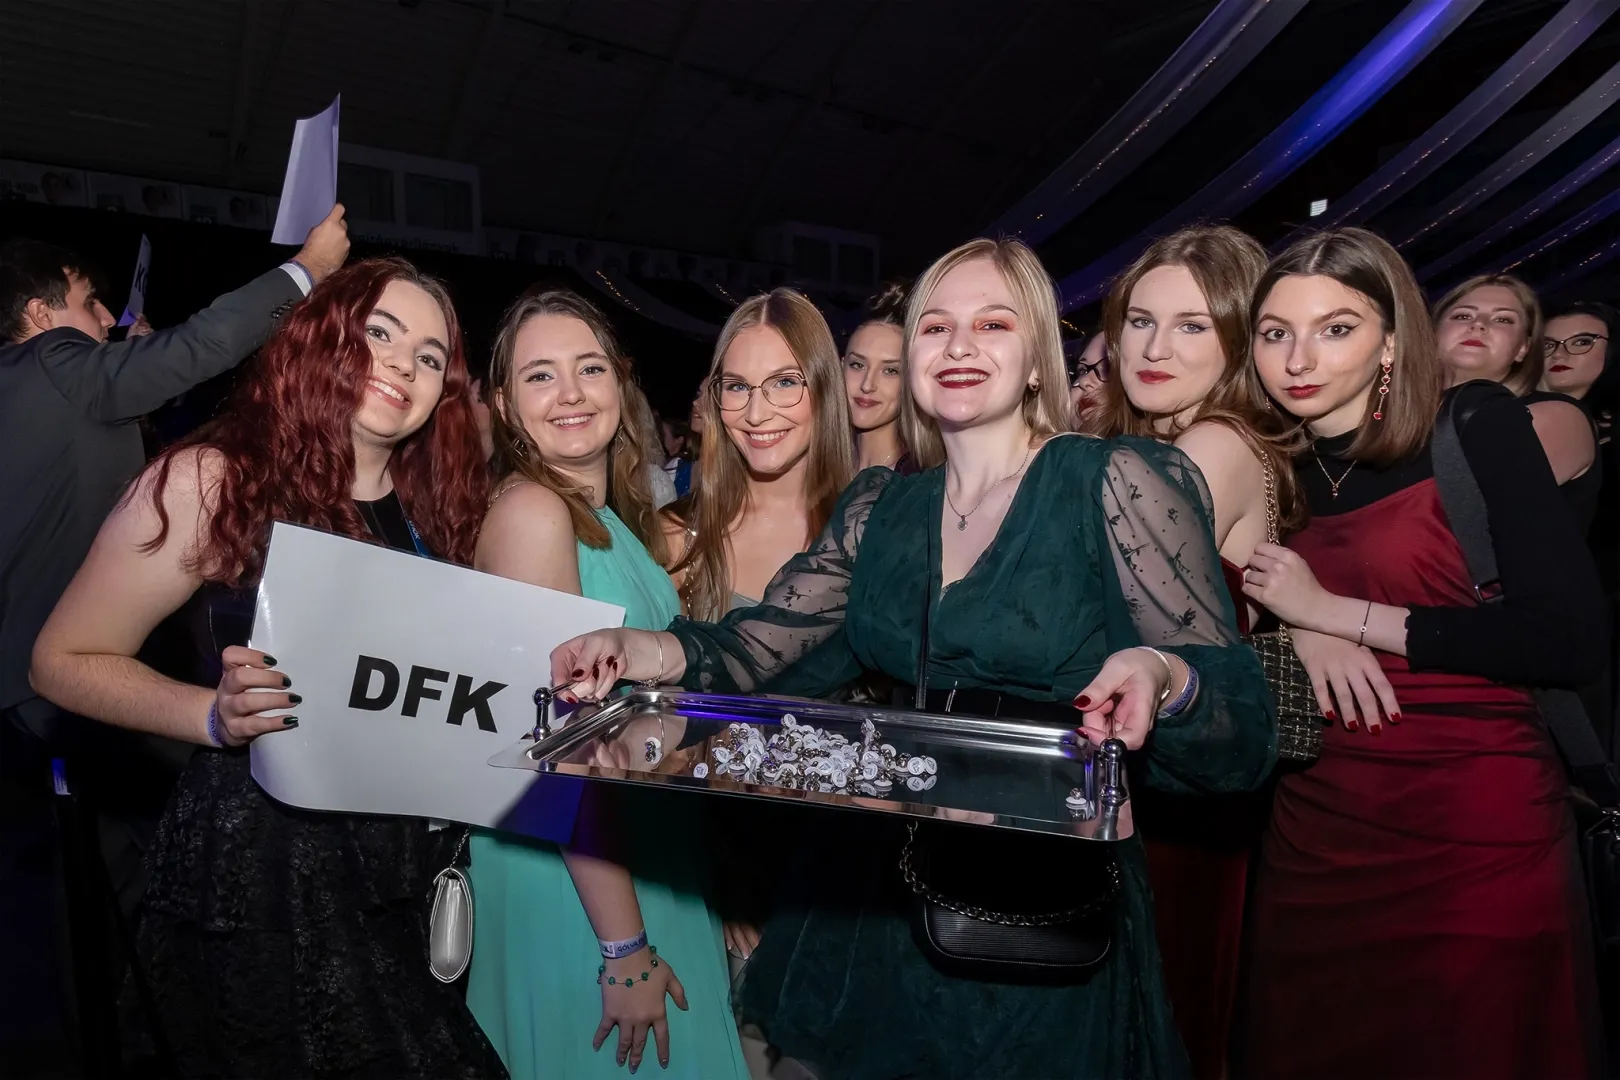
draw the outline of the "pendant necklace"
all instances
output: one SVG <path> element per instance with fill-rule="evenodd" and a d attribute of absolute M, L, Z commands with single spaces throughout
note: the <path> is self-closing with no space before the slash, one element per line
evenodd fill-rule
<path fill-rule="evenodd" d="M 1021 473 L 1027 465 L 1033 452 L 1033 446 L 1026 451 L 1025 456 L 1018 469 L 1004 477 L 986 489 L 975 504 L 965 513 L 958 510 L 951 499 L 948 488 L 948 479 L 945 485 L 945 499 L 952 513 L 956 514 L 959 519 L 957 527 L 958 531 L 965 531 L 968 517 L 977 511 L 988 496 L 1003 484 Z"/>
<path fill-rule="evenodd" d="M 1331 497 L 1335 499 L 1339 496 L 1340 487 L 1345 481 L 1350 473 L 1355 467 L 1357 462 L 1353 461 L 1340 477 L 1335 481 L 1327 469 L 1320 456 L 1316 456 L 1315 460 L 1329 484 Z"/>

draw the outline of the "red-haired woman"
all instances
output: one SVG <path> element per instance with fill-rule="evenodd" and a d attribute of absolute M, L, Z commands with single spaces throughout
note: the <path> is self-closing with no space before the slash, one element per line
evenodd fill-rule
<path fill-rule="evenodd" d="M 253 781 L 245 747 L 252 739 L 296 725 L 296 674 L 245 645 L 272 521 L 289 521 L 400 549 L 470 563 L 485 498 L 485 480 L 457 319 L 444 287 L 399 259 L 362 262 L 334 274 L 293 311 L 261 353 L 229 411 L 152 463 L 103 526 L 86 561 L 37 640 L 31 677 L 42 694 L 73 713 L 198 745 L 154 840 L 137 949 L 175 1072 L 186 1076 L 491 1076 L 505 1073 L 456 988 L 439 984 L 428 971 L 425 905 L 433 876 L 450 863 L 460 830 L 430 831 L 423 820 L 303 812 L 274 802 Z M 188 606 L 199 656 L 196 685 L 166 679 L 134 658 L 143 640 L 161 619 Z"/>

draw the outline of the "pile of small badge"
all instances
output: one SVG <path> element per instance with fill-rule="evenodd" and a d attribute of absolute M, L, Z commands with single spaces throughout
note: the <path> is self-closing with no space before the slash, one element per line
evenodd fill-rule
<path fill-rule="evenodd" d="M 897 781 L 913 792 L 928 790 L 936 783 L 938 765 L 933 757 L 902 754 L 890 743 L 879 743 L 877 729 L 870 719 L 863 721 L 859 744 L 841 735 L 798 722 L 792 714 L 784 714 L 779 731 L 767 740 L 759 727 L 732 722 L 722 741 L 711 749 L 716 777 L 740 782 L 823 792 L 853 792 L 874 797 L 888 796 Z M 691 775 L 701 779 L 710 775 L 709 763 L 699 762 Z"/>

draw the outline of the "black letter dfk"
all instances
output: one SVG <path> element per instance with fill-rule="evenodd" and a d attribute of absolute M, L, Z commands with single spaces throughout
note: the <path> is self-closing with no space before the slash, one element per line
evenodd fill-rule
<path fill-rule="evenodd" d="M 441 700 L 441 690 L 427 686 L 428 681 L 440 683 L 448 681 L 450 675 L 447 671 L 426 668 L 413 665 L 410 670 L 401 711 L 403 716 L 416 717 L 422 699 Z"/>
<path fill-rule="evenodd" d="M 487 681 L 475 691 L 472 690 L 472 678 L 466 675 L 458 675 L 449 708 L 448 723 L 459 726 L 468 710 L 476 711 L 477 726 L 484 731 L 497 732 L 489 701 L 492 696 L 505 688 L 507 684 L 491 681 Z"/>
<path fill-rule="evenodd" d="M 352 683 L 349 707 L 353 709 L 380 711 L 389 707 L 398 693 L 400 678 L 398 668 L 387 660 L 360 654 Z M 368 694 L 372 673 L 381 673 L 383 677 L 381 692 L 375 698 Z"/>

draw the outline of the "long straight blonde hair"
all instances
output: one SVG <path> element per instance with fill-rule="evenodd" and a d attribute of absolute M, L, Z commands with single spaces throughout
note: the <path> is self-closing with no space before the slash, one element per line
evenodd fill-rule
<path fill-rule="evenodd" d="M 588 491 L 543 460 L 512 405 L 516 393 L 514 354 L 517 334 L 530 319 L 545 315 L 577 318 L 589 328 L 609 361 L 620 395 L 620 422 L 609 452 L 608 505 L 661 565 L 667 561 L 667 546 L 658 524 L 648 469 L 661 442 L 649 423 L 650 413 L 631 366 L 606 317 L 594 304 L 569 290 L 557 289 L 524 295 L 508 309 L 497 332 L 491 364 L 490 385 L 497 391 L 491 395 L 492 471 L 496 477 L 519 476 L 554 491 L 565 501 L 577 541 L 597 550 L 611 547 L 611 535 L 595 514 Z"/>
<path fill-rule="evenodd" d="M 850 416 L 843 379 L 841 359 L 828 325 L 816 307 L 803 293 L 782 287 L 751 298 L 737 308 L 719 333 L 710 370 L 700 393 L 704 432 L 694 491 L 667 511 L 685 526 L 692 540 L 670 572 L 683 575 L 682 596 L 688 616 L 701 620 L 715 620 L 729 608 L 732 589 L 728 553 L 730 532 L 747 505 L 749 477 L 746 461 L 728 434 L 714 390 L 729 348 L 740 332 L 753 327 L 768 327 L 782 337 L 805 376 L 812 406 L 812 425 L 805 480 L 809 525 L 805 546 L 823 529 L 840 494 L 852 479 L 854 468 Z"/>
<path fill-rule="evenodd" d="M 1037 438 L 1073 430 L 1073 416 L 1063 355 L 1056 286 L 1035 253 L 1020 240 L 979 238 L 958 246 L 935 261 L 919 278 L 909 297 L 904 328 L 904 346 L 908 368 L 919 321 L 938 285 L 949 272 L 966 263 L 982 259 L 992 262 L 1013 294 L 1021 320 L 1021 332 L 1034 357 L 1038 387 L 1026 395 L 1022 407 L 1025 421 Z M 945 462 L 945 453 L 937 422 L 918 408 L 907 377 L 902 386 L 901 423 L 904 439 L 919 469 L 931 468 Z"/>

